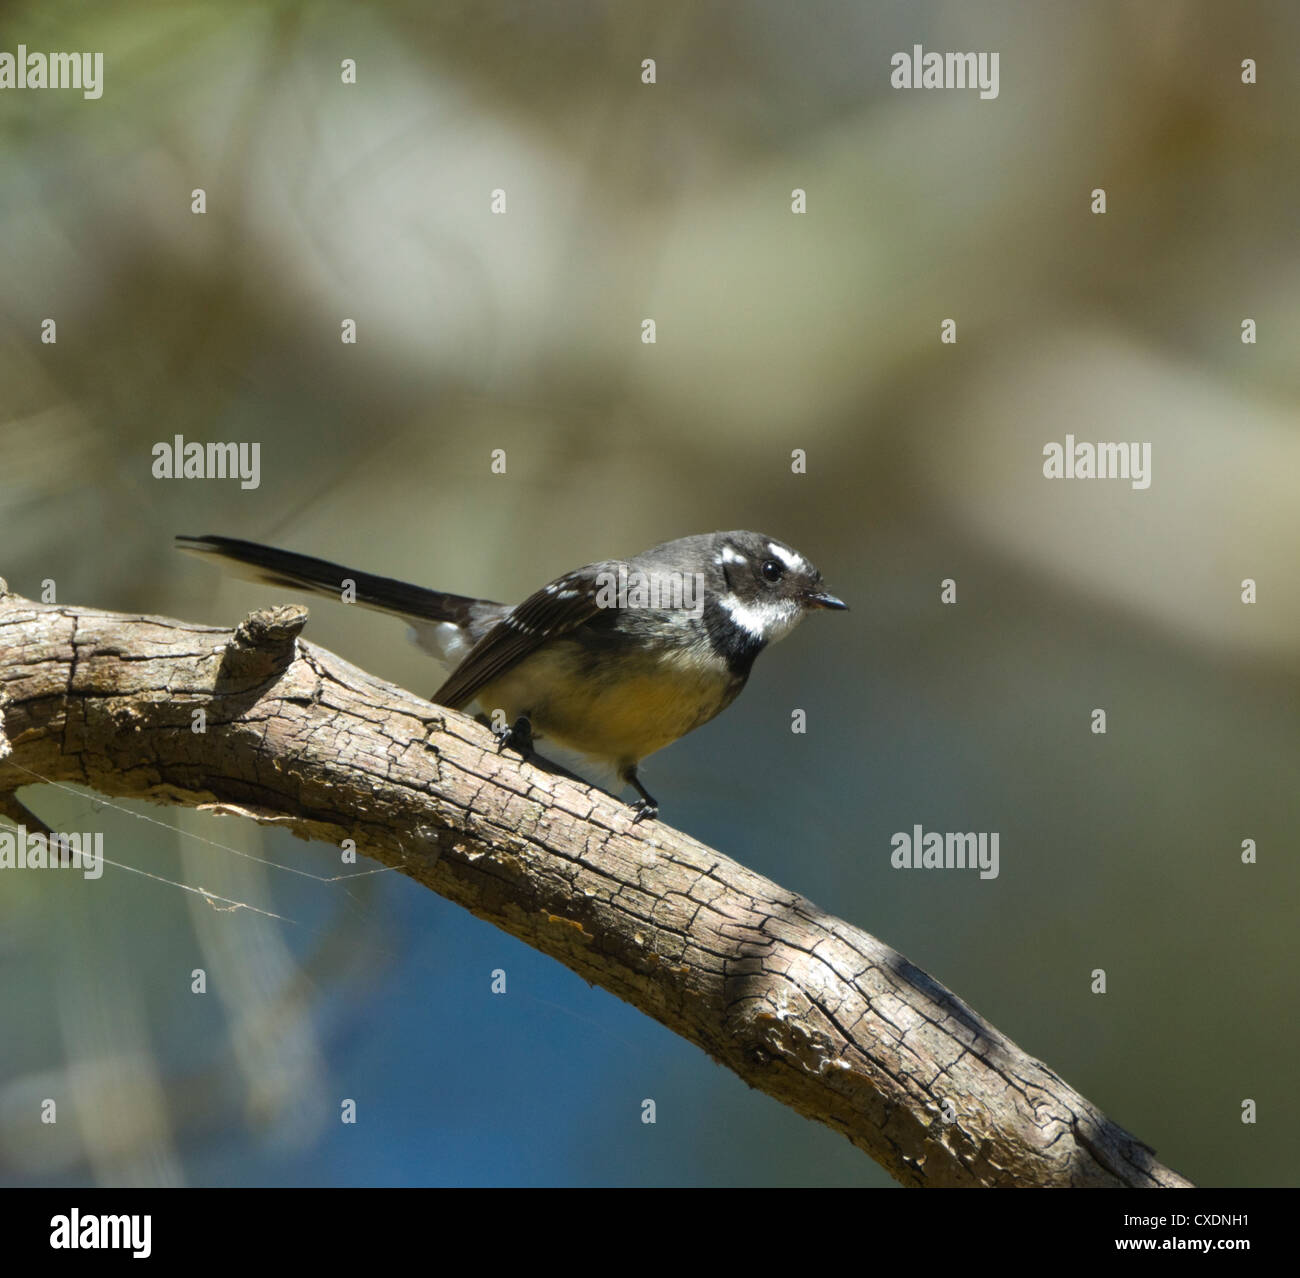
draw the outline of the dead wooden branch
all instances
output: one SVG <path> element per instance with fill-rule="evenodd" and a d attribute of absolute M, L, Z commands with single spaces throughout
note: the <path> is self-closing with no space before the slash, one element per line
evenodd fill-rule
<path fill-rule="evenodd" d="M 299 638 L 307 611 L 297 606 L 252 614 L 235 632 L 166 619 L 34 603 L 9 593 L 0 581 L 0 794 L 14 815 L 12 792 L 41 778 L 90 787 L 104 794 L 191 806 L 215 804 L 335 845 L 350 837 L 365 855 L 405 873 L 626 1000 L 700 1047 L 751 1085 L 840 1132 L 908 1186 L 1183 1186 L 1187 1183 L 1052 1072 L 887 945 L 687 836 L 655 821 L 634 826 L 627 806 L 594 788 L 496 751 L 491 733 L 465 716 L 419 700 Z M 206 716 L 205 732 L 191 730 L 196 710 Z"/>

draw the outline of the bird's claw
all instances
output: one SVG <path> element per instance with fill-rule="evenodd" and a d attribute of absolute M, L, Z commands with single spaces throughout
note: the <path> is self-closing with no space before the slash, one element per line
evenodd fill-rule
<path fill-rule="evenodd" d="M 527 756 L 533 752 L 533 737 L 530 719 L 525 715 L 520 715 L 512 726 L 492 729 L 497 739 L 497 750 L 499 754 L 509 746 L 513 746 L 520 754 Z"/>

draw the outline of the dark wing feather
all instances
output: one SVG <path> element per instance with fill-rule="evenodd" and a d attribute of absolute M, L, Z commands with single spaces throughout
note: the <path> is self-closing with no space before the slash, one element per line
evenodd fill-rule
<path fill-rule="evenodd" d="M 602 610 L 597 598 L 605 573 L 616 572 L 620 566 L 616 561 L 586 566 L 564 575 L 540 589 L 517 606 L 476 644 L 431 698 L 435 703 L 459 710 L 471 702 L 482 688 L 504 674 L 548 641 L 580 626 Z"/>

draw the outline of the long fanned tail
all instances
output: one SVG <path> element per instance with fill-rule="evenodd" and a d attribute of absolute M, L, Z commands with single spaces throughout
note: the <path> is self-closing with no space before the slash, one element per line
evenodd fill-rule
<path fill-rule="evenodd" d="M 220 536 L 176 537 L 178 548 L 239 566 L 241 576 L 268 584 L 287 586 L 340 600 L 346 581 L 354 583 L 355 603 L 410 619 L 467 624 L 474 606 L 489 603 L 485 601 L 429 589 L 413 584 L 352 569 L 331 562 L 245 540 Z"/>

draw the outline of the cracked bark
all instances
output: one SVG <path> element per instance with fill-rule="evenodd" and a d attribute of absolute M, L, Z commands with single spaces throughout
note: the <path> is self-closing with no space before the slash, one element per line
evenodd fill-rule
<path fill-rule="evenodd" d="M 624 999 L 698 1046 L 750 1085 L 841 1133 L 904 1184 L 918 1186 L 1186 1186 L 1153 1153 L 954 995 L 887 945 L 661 822 L 633 825 L 626 805 L 578 781 L 497 752 L 490 733 L 468 717 L 418 699 L 299 638 L 307 610 L 297 606 L 254 612 L 236 631 L 24 600 L 0 584 L 0 813 L 15 814 L 14 791 L 39 777 L 90 787 L 107 795 L 189 806 L 213 805 L 335 844 L 352 837 L 360 852 L 419 881 Z M 191 731 L 191 713 L 205 711 L 207 732 Z"/>

